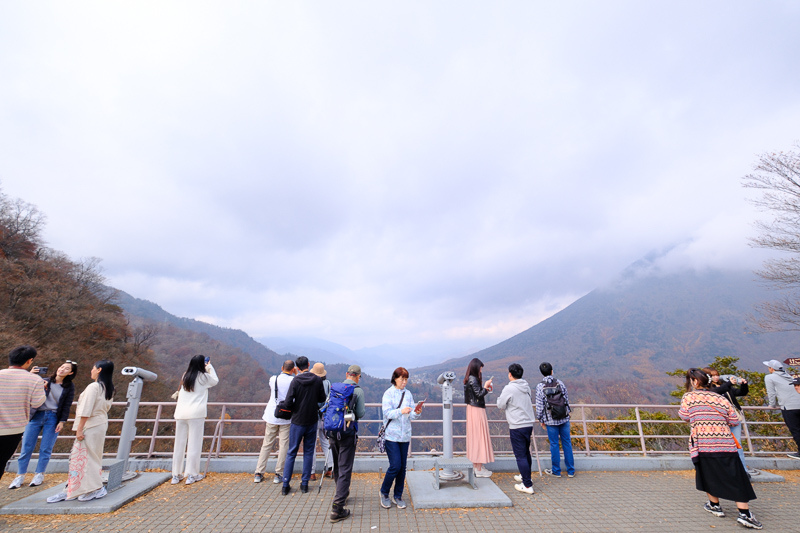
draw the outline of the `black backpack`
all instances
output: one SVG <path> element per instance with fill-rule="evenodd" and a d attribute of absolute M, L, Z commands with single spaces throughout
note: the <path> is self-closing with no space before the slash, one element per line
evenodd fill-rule
<path fill-rule="evenodd" d="M 543 391 L 545 395 L 545 402 L 546 406 L 549 411 L 552 420 L 561 420 L 567 418 L 569 410 L 567 401 L 559 384 L 556 379 L 552 377 L 548 377 L 544 381 Z"/>

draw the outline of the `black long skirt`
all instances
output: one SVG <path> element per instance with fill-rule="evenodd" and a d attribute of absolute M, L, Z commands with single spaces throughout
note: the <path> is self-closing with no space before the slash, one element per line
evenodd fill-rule
<path fill-rule="evenodd" d="M 712 456 L 699 456 L 693 459 L 696 472 L 696 488 L 718 498 L 739 502 L 748 502 L 757 498 L 745 469 L 737 452 L 716 454 Z"/>

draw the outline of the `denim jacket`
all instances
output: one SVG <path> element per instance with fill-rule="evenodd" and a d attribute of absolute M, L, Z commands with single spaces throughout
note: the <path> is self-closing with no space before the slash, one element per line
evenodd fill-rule
<path fill-rule="evenodd" d="M 385 432 L 386 440 L 394 442 L 410 442 L 412 433 L 411 426 L 411 420 L 416 420 L 421 416 L 413 411 L 416 406 L 411 393 L 408 389 L 401 390 L 392 385 L 384 394 L 382 400 L 383 422 L 386 427 Z M 402 414 L 401 409 L 408 406 L 413 410 L 408 414 Z M 402 405 L 398 406 L 404 392 Z M 386 425 L 391 419 L 391 423 Z"/>

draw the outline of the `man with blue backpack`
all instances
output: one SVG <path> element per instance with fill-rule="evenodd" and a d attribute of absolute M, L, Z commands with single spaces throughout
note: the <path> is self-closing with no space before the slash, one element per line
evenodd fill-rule
<path fill-rule="evenodd" d="M 336 487 L 330 518 L 330 522 L 337 522 L 350 517 L 350 511 L 344 508 L 349 495 L 351 479 L 357 443 L 358 420 L 364 417 L 366 413 L 364 392 L 358 385 L 361 375 L 361 368 L 357 365 L 351 365 L 347 371 L 345 380 L 341 383 L 336 383 L 331 386 L 330 394 L 324 418 L 324 428 L 329 440 L 333 461 L 333 477 Z"/>

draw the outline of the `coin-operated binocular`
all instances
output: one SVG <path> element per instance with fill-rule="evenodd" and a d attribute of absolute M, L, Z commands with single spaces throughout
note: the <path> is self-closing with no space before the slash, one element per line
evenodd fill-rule
<path fill-rule="evenodd" d="M 455 373 L 450 370 L 439 375 L 436 382 L 441 385 L 442 389 L 443 417 L 443 458 L 448 459 L 453 459 L 453 388 L 452 384 L 456 377 Z M 454 471 L 448 468 L 443 468 L 439 476 L 443 480 L 456 480 L 464 476 L 460 471 Z"/>
<path fill-rule="evenodd" d="M 138 409 L 144 382 L 154 382 L 158 377 L 156 373 L 137 367 L 124 367 L 121 372 L 123 376 L 132 376 L 133 380 L 129 384 L 127 391 L 127 398 L 128 402 L 121 432 L 117 456 L 117 459 L 125 462 L 124 469 L 123 480 L 134 478 L 136 474 L 127 471 L 127 464 L 131 449 L 132 443 L 136 436 L 136 420 L 138 416 Z"/>

